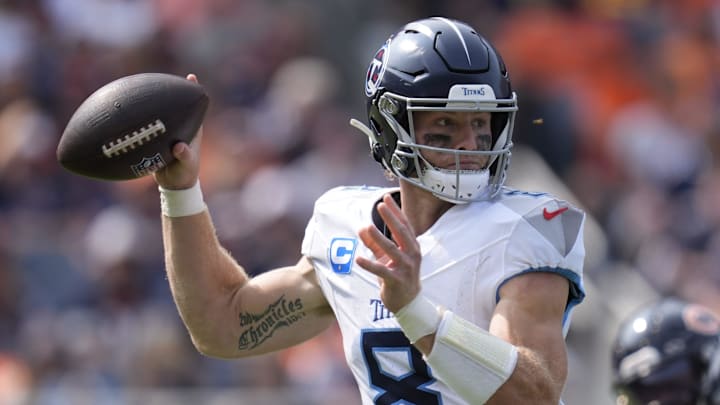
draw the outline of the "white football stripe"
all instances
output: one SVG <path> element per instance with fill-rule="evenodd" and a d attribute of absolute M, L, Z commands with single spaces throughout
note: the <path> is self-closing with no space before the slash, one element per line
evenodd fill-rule
<path fill-rule="evenodd" d="M 468 49 L 463 37 L 459 29 L 455 23 L 448 19 L 443 17 L 437 17 L 435 18 L 444 22 L 450 26 L 458 36 L 462 44 L 465 51 L 466 55 L 469 65 L 473 65 L 472 64 Z"/>

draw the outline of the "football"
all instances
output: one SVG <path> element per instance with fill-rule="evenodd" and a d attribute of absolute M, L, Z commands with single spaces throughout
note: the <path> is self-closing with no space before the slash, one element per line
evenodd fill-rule
<path fill-rule="evenodd" d="M 208 107 L 209 99 L 205 89 L 199 84 L 176 75 L 161 73 L 143 73 L 120 78 L 105 85 L 90 95 L 74 112 L 62 134 L 57 149 L 57 158 L 62 167 L 76 174 L 96 179 L 113 181 L 140 178 L 166 166 L 175 159 L 172 153 L 173 146 L 180 141 L 189 143 L 194 137 L 201 125 Z"/>

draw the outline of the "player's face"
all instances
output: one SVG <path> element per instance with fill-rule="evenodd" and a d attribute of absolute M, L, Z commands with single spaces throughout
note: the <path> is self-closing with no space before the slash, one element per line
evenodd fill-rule
<path fill-rule="evenodd" d="M 492 147 L 491 124 L 491 112 L 456 112 L 434 111 L 419 111 L 414 113 L 415 137 L 418 144 L 432 147 L 456 150 L 479 151 L 489 151 Z M 422 153 L 423 157 L 436 167 L 443 169 L 456 170 L 456 158 L 454 154 L 431 150 L 423 149 Z M 489 156 L 467 155 L 460 155 L 460 170 L 481 170 L 485 168 L 490 158 Z"/>

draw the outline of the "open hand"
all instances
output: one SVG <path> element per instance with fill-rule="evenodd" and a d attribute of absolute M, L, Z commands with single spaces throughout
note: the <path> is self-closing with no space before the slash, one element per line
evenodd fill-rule
<path fill-rule="evenodd" d="M 359 235 L 362 241 L 373 253 L 376 260 L 360 257 L 356 257 L 356 263 L 361 267 L 379 278 L 381 298 L 386 308 L 392 312 L 396 312 L 407 304 L 419 293 L 421 288 L 419 275 L 421 260 L 421 251 L 414 232 L 407 218 L 390 194 L 386 194 L 377 206 L 378 211 L 392 235 L 392 240 L 379 231 L 374 224 L 368 226 L 361 229 Z"/>

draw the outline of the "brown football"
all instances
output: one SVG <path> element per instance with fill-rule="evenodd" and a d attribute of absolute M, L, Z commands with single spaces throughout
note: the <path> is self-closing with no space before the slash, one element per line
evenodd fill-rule
<path fill-rule="evenodd" d="M 57 150 L 57 159 L 64 168 L 76 174 L 103 180 L 127 180 L 142 177 L 166 166 L 173 161 L 172 146 L 181 141 L 189 143 L 194 137 L 201 125 L 208 107 L 209 99 L 205 89 L 199 84 L 176 75 L 161 73 L 142 73 L 121 78 L 107 84 L 93 93 L 79 106 L 70 119 L 61 137 Z"/>

